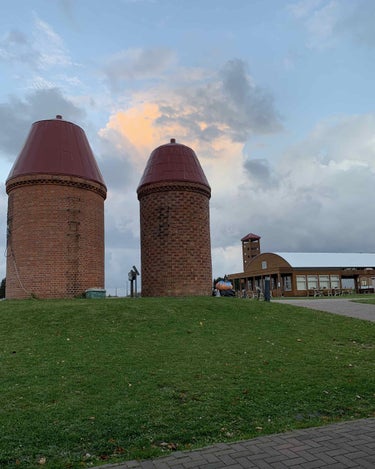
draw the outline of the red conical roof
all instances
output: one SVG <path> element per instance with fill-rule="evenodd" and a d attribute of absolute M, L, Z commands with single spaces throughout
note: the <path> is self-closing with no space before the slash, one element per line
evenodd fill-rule
<path fill-rule="evenodd" d="M 145 186 L 153 183 L 164 182 L 190 182 L 205 185 L 210 191 L 210 187 L 197 157 L 194 151 L 190 148 L 184 145 L 176 143 L 173 138 L 170 143 L 160 146 L 153 151 L 150 156 L 137 190 L 138 193 Z"/>
<path fill-rule="evenodd" d="M 33 124 L 23 148 L 13 166 L 8 176 L 7 183 L 12 179 L 21 176 L 40 174 L 72 176 L 80 177 L 100 184 L 105 187 L 105 184 L 86 136 L 82 128 L 70 122 L 62 120 L 62 116 L 56 116 L 56 119 L 38 121 Z"/>

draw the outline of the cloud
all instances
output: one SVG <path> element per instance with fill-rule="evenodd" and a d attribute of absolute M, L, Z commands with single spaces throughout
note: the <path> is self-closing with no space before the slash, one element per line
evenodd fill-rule
<path fill-rule="evenodd" d="M 14 29 L 6 33 L 0 41 L 0 61 L 3 65 L 4 79 L 8 78 L 13 85 L 16 93 L 20 92 L 20 84 L 25 89 L 33 89 L 59 88 L 76 93 L 78 89 L 84 88 L 83 84 L 76 74 L 79 64 L 73 62 L 61 36 L 46 22 L 34 13 L 30 22 L 30 33 Z"/>
<path fill-rule="evenodd" d="M 0 61 L 10 63 L 18 63 L 23 65 L 27 65 L 34 69 L 38 69 L 37 65 L 40 59 L 40 53 L 31 45 L 28 37 L 21 31 L 13 29 L 8 33 L 5 36 L 0 42 Z"/>
<path fill-rule="evenodd" d="M 307 41 L 306 45 L 310 48 L 315 49 L 323 49 L 335 45 L 336 35 L 336 26 L 343 13 L 339 0 L 300 0 L 300 1 L 289 4 L 287 8 L 294 18 L 302 23 L 307 33 Z"/>
<path fill-rule="evenodd" d="M 33 22 L 34 28 L 31 36 L 26 35 L 24 32 L 14 29 L 9 32 L 0 42 L 0 60 L 24 66 L 26 65 L 36 71 L 45 70 L 54 66 L 63 67 L 72 65 L 72 61 L 64 45 L 62 38 L 55 32 L 51 26 L 34 14 Z"/>
<path fill-rule="evenodd" d="M 295 18 L 299 19 L 303 19 L 308 18 L 312 14 L 321 8 L 326 2 L 325 0 L 298 0 L 298 1 L 291 3 L 287 5 L 287 9 L 292 13 Z"/>
<path fill-rule="evenodd" d="M 178 71 L 167 79 L 157 80 L 149 87 L 147 92 L 133 92 L 127 103 L 127 109 L 121 110 L 111 117 L 111 126 L 116 121 L 124 121 L 121 127 L 125 128 L 125 119 L 130 130 L 126 136 L 131 140 L 142 131 L 143 139 L 149 144 L 150 138 L 155 142 L 158 135 L 175 136 L 190 143 L 201 142 L 210 143 L 222 139 L 243 144 L 251 135 L 276 133 L 282 130 L 281 118 L 276 109 L 272 94 L 255 83 L 247 70 L 246 63 L 238 58 L 227 62 L 219 71 L 197 70 L 187 71 L 188 80 Z M 141 67 L 129 66 L 111 68 L 110 79 L 116 86 L 125 78 L 131 78 L 135 69 L 140 70 L 142 75 L 147 59 Z M 147 72 L 150 76 L 153 70 L 152 66 Z M 146 56 L 138 52 L 137 57 Z"/>
<path fill-rule="evenodd" d="M 41 19 L 36 14 L 34 18 L 35 29 L 33 35 L 33 39 L 34 39 L 32 47 L 38 52 L 38 59 L 37 64 L 39 68 L 45 69 L 54 66 L 65 67 L 73 64 L 69 54 L 62 39 L 53 29 L 49 24 Z"/>
<path fill-rule="evenodd" d="M 169 99 L 159 103 L 161 114 L 157 120 L 156 125 L 164 126 L 176 124 L 184 128 L 186 137 L 190 140 L 210 141 L 222 137 L 228 138 L 234 142 L 244 142 L 254 134 L 265 134 L 279 132 L 282 128 L 281 119 L 275 108 L 272 95 L 254 83 L 247 71 L 245 62 L 239 59 L 234 59 L 227 62 L 216 74 L 181 89 L 176 88 L 169 91 Z"/>
<path fill-rule="evenodd" d="M 162 73 L 165 73 L 175 60 L 175 55 L 173 51 L 166 48 L 156 47 L 151 49 L 133 48 L 122 51 L 112 56 L 108 61 L 104 68 L 104 72 L 109 82 L 112 91 L 117 91 L 122 90 L 125 85 L 129 86 L 130 82 L 134 82 L 140 80 L 160 78 Z"/>
<path fill-rule="evenodd" d="M 271 94 L 253 83 L 247 72 L 245 62 L 239 59 L 235 59 L 227 62 L 221 71 L 224 98 L 228 98 L 232 108 L 231 119 L 228 119 L 233 129 L 239 129 L 239 133 L 236 139 L 243 140 L 247 139 L 249 133 L 264 134 L 273 133 L 281 130 L 280 116 L 277 113 L 274 106 L 274 100 Z"/>
<path fill-rule="evenodd" d="M 339 20 L 336 29 L 338 33 L 347 35 L 358 44 L 364 45 L 368 47 L 375 47 L 375 31 L 373 25 L 373 21 L 375 13 L 375 3 L 371 0 L 359 0 L 351 5 L 351 10 Z"/>
<path fill-rule="evenodd" d="M 364 45 L 368 47 L 375 47 L 375 31 L 373 27 L 373 20 L 375 13 L 375 3 L 371 0 L 359 0 L 355 2 L 346 2 L 339 0 L 301 0 L 288 4 L 287 9 L 294 18 L 303 25 L 307 35 L 306 44 L 309 48 L 316 49 L 324 49 L 330 47 L 336 46 L 338 42 L 346 37 L 358 45 Z"/>
<path fill-rule="evenodd" d="M 253 172 L 258 175 L 258 179 L 267 181 L 271 172 L 279 184 L 263 184 L 261 192 L 251 179 L 240 185 L 236 198 L 242 202 L 235 205 L 230 201 L 222 207 L 221 211 L 227 225 L 231 226 L 231 232 L 226 231 L 227 243 L 221 239 L 223 246 L 235 246 L 240 244 L 240 238 L 250 230 L 262 236 L 262 251 L 332 251 L 336 252 L 375 251 L 375 242 L 371 234 L 375 228 L 372 212 L 372 197 L 375 174 L 375 114 L 353 116 L 342 116 L 320 122 L 304 140 L 286 149 L 277 164 L 254 160 L 250 165 Z M 221 221 L 214 219 L 215 227 L 221 227 Z M 249 161 L 244 165 L 249 169 Z"/>
<path fill-rule="evenodd" d="M 278 185 L 278 179 L 273 175 L 271 166 L 268 160 L 264 158 L 250 158 L 244 161 L 244 167 L 247 173 L 250 183 L 254 184 L 254 187 L 259 186 L 259 188 L 263 188 L 272 185 Z"/>
<path fill-rule="evenodd" d="M 112 193 L 123 190 L 132 183 L 134 186 L 134 180 L 140 176 L 134 163 L 137 159 L 138 151 L 125 136 L 116 129 L 112 128 L 107 128 L 99 131 L 99 138 L 97 142 L 97 148 L 101 165 L 101 170 L 107 186 Z"/>
<path fill-rule="evenodd" d="M 74 1 L 72 0 L 59 0 L 58 2 L 61 10 L 66 19 L 69 23 L 75 29 L 79 29 L 79 24 L 74 14 Z"/>
<path fill-rule="evenodd" d="M 296 146 L 287 158 L 287 163 L 290 164 L 294 161 L 294 166 L 299 168 L 304 165 L 306 160 L 312 160 L 316 163 L 317 167 L 324 167 L 345 166 L 349 169 L 352 165 L 361 164 L 365 164 L 374 171 L 375 167 L 375 140 L 374 136 L 375 124 L 375 115 L 371 113 L 366 114 L 345 116 L 334 116 L 318 123 L 308 136 L 307 146 L 307 150 L 303 148 L 304 143 Z"/>
<path fill-rule="evenodd" d="M 53 118 L 58 114 L 63 115 L 64 119 L 75 122 L 83 119 L 85 115 L 84 111 L 79 108 L 68 99 L 64 97 L 59 89 L 53 88 L 48 89 L 41 89 L 30 93 L 23 99 L 14 96 L 10 96 L 7 102 L 0 103 L 0 120 L 2 124 L 0 131 L 0 151 L 4 153 L 7 158 L 13 161 L 21 149 L 31 125 L 34 121 Z"/>

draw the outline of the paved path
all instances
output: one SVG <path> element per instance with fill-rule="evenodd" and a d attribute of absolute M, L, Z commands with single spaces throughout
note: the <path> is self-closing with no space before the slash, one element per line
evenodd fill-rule
<path fill-rule="evenodd" d="M 319 427 L 257 438 L 232 444 L 226 444 L 222 443 L 199 450 L 186 452 L 178 451 L 166 457 L 143 461 L 130 461 L 119 464 L 100 466 L 107 469 L 218 469 L 222 468 L 233 469 L 253 468 L 272 469 L 328 469 L 358 468 L 375 469 L 375 418 L 370 418 Z"/>
<path fill-rule="evenodd" d="M 351 317 L 375 322 L 375 304 L 367 304 L 355 302 L 348 299 L 338 298 L 340 299 L 332 298 L 326 299 L 305 299 L 297 300 L 293 299 L 273 300 L 275 302 L 284 303 L 318 310 Z"/>
<path fill-rule="evenodd" d="M 240 469 L 254 468 L 267 469 L 337 469 L 352 468 L 375 469 L 375 418 L 370 418 L 285 433 L 256 438 L 231 444 L 222 443 L 198 450 L 185 452 L 177 451 L 166 457 L 151 460 L 139 461 L 129 461 L 118 464 L 100 466 L 100 469 Z M 295 305 L 375 322 L 375 305 L 366 305 L 339 298 L 335 299 L 288 300 L 272 300 Z"/>

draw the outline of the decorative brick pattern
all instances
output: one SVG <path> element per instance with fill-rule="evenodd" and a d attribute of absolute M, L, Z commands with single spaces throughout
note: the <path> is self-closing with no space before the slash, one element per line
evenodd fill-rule
<path fill-rule="evenodd" d="M 7 299 L 19 299 L 34 296 L 40 298 L 65 298 L 79 296 L 88 288 L 104 288 L 104 208 L 105 190 L 100 184 L 75 177 L 63 176 L 33 175 L 12 179 L 6 187 L 9 195 L 8 206 L 6 295 Z"/>
<path fill-rule="evenodd" d="M 142 278 L 142 296 L 191 296 L 210 295 L 212 288 L 212 277 L 209 208 L 210 189 L 205 186 L 194 183 L 164 183 L 160 182 L 143 187 L 138 193 L 140 204 L 141 250 Z"/>

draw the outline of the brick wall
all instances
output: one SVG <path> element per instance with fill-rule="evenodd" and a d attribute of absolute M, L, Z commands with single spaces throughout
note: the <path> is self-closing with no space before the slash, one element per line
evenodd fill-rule
<path fill-rule="evenodd" d="M 206 187 L 197 184 L 189 183 L 171 185 L 158 183 L 147 187 L 138 194 L 140 205 L 142 291 L 142 296 L 191 296 L 210 295 L 212 290 L 212 277 L 209 208 L 209 201 L 210 193 Z"/>
<path fill-rule="evenodd" d="M 6 285 L 6 295 L 8 299 L 35 297 L 42 298 L 62 298 L 79 296 L 90 287 L 104 288 L 104 208 L 105 190 L 98 184 L 77 178 L 65 176 L 58 177 L 37 175 L 12 179 L 6 188 L 9 195 L 8 204 L 7 260 Z"/>

